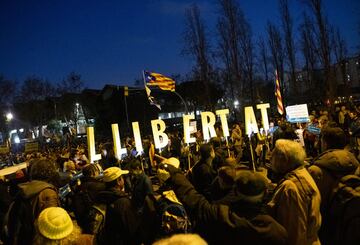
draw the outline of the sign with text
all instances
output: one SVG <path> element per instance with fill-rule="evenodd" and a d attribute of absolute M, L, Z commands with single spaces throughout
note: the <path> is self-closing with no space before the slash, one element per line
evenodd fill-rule
<path fill-rule="evenodd" d="M 217 116 L 220 118 L 223 133 L 226 138 L 230 136 L 228 127 L 227 116 L 229 113 L 229 109 L 215 110 L 215 113 L 208 111 L 201 112 L 201 121 L 203 137 L 205 141 L 209 141 L 212 137 L 216 137 L 215 125 Z M 167 146 L 169 141 L 168 135 L 166 133 L 166 125 L 164 121 L 160 119 L 151 120 L 151 125 L 155 147 L 161 151 L 161 149 Z M 193 135 L 197 130 L 195 117 L 192 113 L 188 115 L 183 115 L 184 142 L 187 144 L 193 143 L 197 140 Z M 101 154 L 96 154 L 94 128 L 88 126 L 87 131 L 88 154 L 90 162 L 92 163 L 101 159 Z M 257 120 L 256 120 L 253 108 L 251 106 L 245 108 L 245 122 L 247 134 L 256 133 L 258 132 Z M 126 154 L 126 149 L 122 148 L 118 124 L 111 124 L 112 128 L 115 156 L 119 159 L 121 159 L 122 155 Z M 139 122 L 132 122 L 134 138 L 137 152 L 141 152 L 143 150 L 139 125 Z M 267 113 L 267 109 L 271 106 L 267 103 L 257 105 L 257 109 L 262 113 L 262 123 L 265 130 L 269 130 L 269 125 Z"/>
<path fill-rule="evenodd" d="M 31 152 L 35 152 L 39 151 L 39 146 L 38 142 L 28 142 L 30 143 L 25 143 L 25 152 L 27 153 Z"/>
<path fill-rule="evenodd" d="M 305 123 L 310 121 L 309 118 L 309 116 L 307 104 L 301 104 L 299 105 L 287 106 L 286 108 L 286 112 L 287 120 L 291 123 Z"/>
<path fill-rule="evenodd" d="M 9 153 L 9 147 L 6 145 L 0 145 L 0 154 L 5 154 Z"/>

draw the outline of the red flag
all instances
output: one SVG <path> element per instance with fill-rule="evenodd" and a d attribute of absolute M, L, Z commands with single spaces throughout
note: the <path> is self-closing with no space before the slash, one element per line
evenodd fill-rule
<path fill-rule="evenodd" d="M 282 101 L 282 97 L 281 92 L 279 79 L 277 71 L 275 71 L 276 81 L 276 87 L 275 94 L 277 102 L 277 109 L 279 114 L 282 115 L 284 114 L 284 109 Z"/>

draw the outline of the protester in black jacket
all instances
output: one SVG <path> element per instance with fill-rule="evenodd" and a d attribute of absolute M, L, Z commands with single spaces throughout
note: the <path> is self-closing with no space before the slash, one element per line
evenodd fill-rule
<path fill-rule="evenodd" d="M 122 175 L 130 173 L 126 170 L 122 170 L 117 167 L 110 167 L 104 171 L 104 175 L 103 180 L 106 184 L 106 190 L 98 193 L 97 201 L 102 204 L 106 204 L 106 208 L 105 225 L 101 233 L 97 237 L 97 244 L 125 244 L 123 245 L 141 244 L 141 236 L 139 236 L 140 219 L 137 215 L 136 210 L 132 204 L 128 196 L 124 191 L 124 180 Z"/>
<path fill-rule="evenodd" d="M 171 180 L 173 184 L 173 188 L 177 196 L 187 209 L 199 228 L 195 231 L 210 244 L 287 244 L 287 235 L 286 230 L 269 215 L 263 214 L 261 202 L 265 194 L 266 185 L 265 179 L 258 173 L 254 173 L 248 170 L 244 170 L 239 176 L 234 187 L 235 199 L 230 205 L 213 204 L 209 203 L 204 196 L 197 192 L 191 184 L 179 170 L 171 166 L 166 165 L 167 168 L 171 175 Z"/>
<path fill-rule="evenodd" d="M 215 156 L 215 153 L 213 148 L 212 145 L 208 144 L 204 144 L 200 146 L 200 151 L 201 157 L 199 161 L 195 164 L 192 170 L 192 183 L 197 191 L 202 194 L 209 200 L 211 200 L 211 191 L 212 183 L 217 175 L 217 172 L 213 169 L 212 162 Z"/>

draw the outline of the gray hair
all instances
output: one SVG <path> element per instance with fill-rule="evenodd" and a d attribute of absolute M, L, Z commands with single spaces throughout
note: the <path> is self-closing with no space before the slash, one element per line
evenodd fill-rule
<path fill-rule="evenodd" d="M 280 139 L 276 141 L 275 147 L 272 153 L 272 158 L 271 162 L 272 168 L 276 173 L 284 174 L 293 170 L 301 166 L 305 165 L 305 161 L 306 155 L 305 151 L 301 145 L 297 142 L 289 140 L 284 139 Z"/>

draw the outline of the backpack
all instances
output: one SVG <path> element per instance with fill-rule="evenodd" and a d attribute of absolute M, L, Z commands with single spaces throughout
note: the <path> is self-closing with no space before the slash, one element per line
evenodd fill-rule
<path fill-rule="evenodd" d="M 178 201 L 174 192 L 172 191 L 165 191 L 157 201 L 157 205 L 158 215 L 160 226 L 160 236 L 168 236 L 173 234 L 182 233 L 191 233 L 191 223 L 186 211 L 183 205 Z"/>
<path fill-rule="evenodd" d="M 81 190 L 72 196 L 72 206 L 75 216 L 76 219 L 79 225 L 82 229 L 84 233 L 88 234 L 92 234 L 91 231 L 90 222 L 89 211 L 91 208 L 93 204 L 93 202 L 88 192 L 89 191 Z"/>
<path fill-rule="evenodd" d="M 106 214 L 107 207 L 106 204 L 96 204 L 92 205 L 89 211 L 89 225 L 91 234 L 100 234 L 103 230 L 105 226 L 105 222 Z"/>
<path fill-rule="evenodd" d="M 340 179 L 339 183 L 332 193 L 332 197 L 329 209 L 330 213 L 329 221 L 331 225 L 329 226 L 334 229 L 332 233 L 334 237 L 333 244 L 360 244 L 360 177 L 356 175 L 346 175 Z"/>
<path fill-rule="evenodd" d="M 35 229 L 34 224 L 35 218 L 33 212 L 33 208 L 30 199 L 25 199 L 22 195 L 18 194 L 15 199 L 11 204 L 5 216 L 4 223 L 1 234 L 1 240 L 5 243 L 3 244 L 18 245 L 27 244 L 32 241 L 35 233 Z"/>

